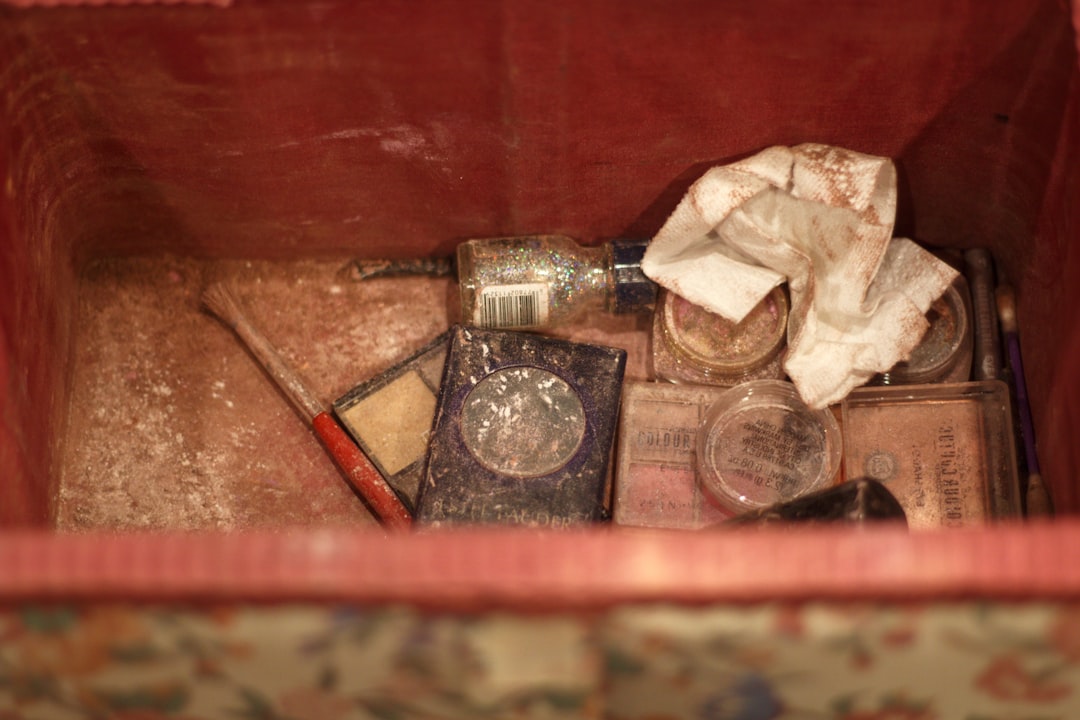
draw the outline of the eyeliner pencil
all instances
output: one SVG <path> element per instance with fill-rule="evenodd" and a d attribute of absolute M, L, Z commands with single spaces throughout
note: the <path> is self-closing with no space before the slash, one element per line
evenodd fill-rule
<path fill-rule="evenodd" d="M 1053 515 L 1051 499 L 1042 478 L 1037 456 L 1033 423 L 1019 343 L 1015 293 L 1011 287 L 1003 285 L 998 287 L 995 294 L 998 313 L 1006 346 L 1016 394 L 1025 462 L 1028 474 L 1025 495 L 1027 516 Z"/>
<path fill-rule="evenodd" d="M 264 335 L 249 321 L 232 291 L 219 282 L 207 288 L 202 297 L 203 306 L 234 331 L 296 408 L 304 415 L 349 483 L 386 527 L 397 529 L 407 529 L 413 520 L 408 510 L 372 463 L 352 441 Z"/>
<path fill-rule="evenodd" d="M 972 248 L 964 252 L 965 275 L 967 279 L 972 303 L 974 335 L 972 372 L 974 380 L 980 381 L 984 380 L 1001 379 L 1002 373 L 1002 361 L 998 328 L 998 321 L 995 310 L 993 257 L 987 248 Z"/>

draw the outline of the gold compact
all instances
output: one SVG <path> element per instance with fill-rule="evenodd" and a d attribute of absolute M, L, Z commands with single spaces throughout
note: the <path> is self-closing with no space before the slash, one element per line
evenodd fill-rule
<path fill-rule="evenodd" d="M 740 323 L 734 323 L 669 291 L 662 291 L 654 315 L 652 338 L 653 370 L 658 379 L 674 382 L 729 387 L 754 379 L 783 379 L 784 373 L 781 364 L 787 329 L 788 301 L 785 289 L 777 286 Z"/>

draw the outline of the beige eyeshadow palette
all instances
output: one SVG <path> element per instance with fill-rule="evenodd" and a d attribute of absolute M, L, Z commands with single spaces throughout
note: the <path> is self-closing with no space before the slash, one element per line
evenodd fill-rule
<path fill-rule="evenodd" d="M 446 358 L 449 333 L 445 332 L 405 359 L 377 376 L 354 387 L 333 403 L 334 414 L 410 509 L 415 507 L 420 481 L 424 471 L 429 438 Z"/>

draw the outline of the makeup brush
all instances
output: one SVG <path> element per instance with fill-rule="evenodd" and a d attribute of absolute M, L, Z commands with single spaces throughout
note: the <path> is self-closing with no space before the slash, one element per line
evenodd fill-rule
<path fill-rule="evenodd" d="M 331 456 L 350 484 L 385 526 L 396 529 L 407 529 L 413 521 L 408 510 L 371 462 L 351 440 L 264 335 L 248 320 L 231 289 L 219 283 L 207 288 L 202 297 L 202 305 L 234 331 L 293 404 L 307 419 Z"/>
<path fill-rule="evenodd" d="M 1035 445 L 1034 426 L 1028 396 L 1019 343 L 1015 293 L 1011 287 L 1003 285 L 997 288 L 995 293 L 998 315 L 1006 345 L 1016 393 L 1020 423 L 1020 429 L 1028 475 L 1025 495 L 1027 516 L 1053 515 L 1052 505 L 1049 494 L 1042 480 Z"/>

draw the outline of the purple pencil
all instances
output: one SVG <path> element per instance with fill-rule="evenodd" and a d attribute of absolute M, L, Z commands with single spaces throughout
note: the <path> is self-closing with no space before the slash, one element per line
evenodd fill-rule
<path fill-rule="evenodd" d="M 1019 414 L 1021 435 L 1028 474 L 1025 497 L 1028 516 L 1052 515 L 1053 511 L 1050 496 L 1042 478 L 1037 456 L 1034 427 L 1028 395 L 1019 342 L 1015 292 L 1011 286 L 998 286 L 995 294 L 999 319 L 1006 346 L 1013 377 Z"/>

